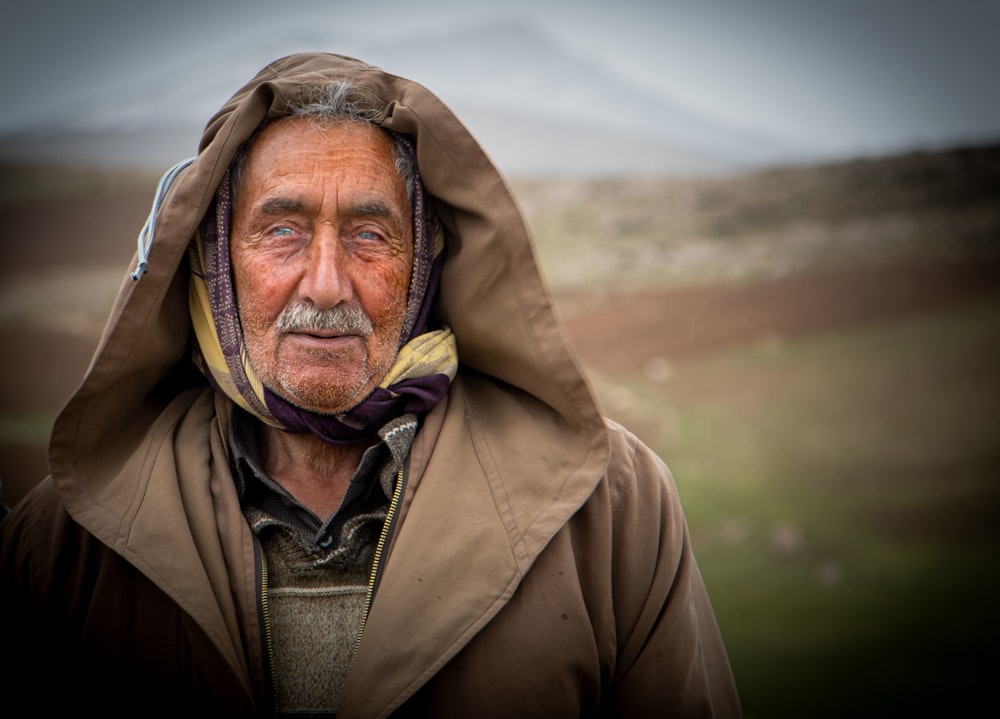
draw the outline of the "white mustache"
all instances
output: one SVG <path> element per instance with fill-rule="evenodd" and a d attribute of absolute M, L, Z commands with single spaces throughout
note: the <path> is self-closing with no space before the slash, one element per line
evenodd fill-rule
<path fill-rule="evenodd" d="M 278 317 L 276 324 L 280 332 L 332 332 L 337 334 L 367 336 L 374 332 L 371 320 L 359 306 L 354 304 L 321 309 L 307 302 L 287 306 Z"/>

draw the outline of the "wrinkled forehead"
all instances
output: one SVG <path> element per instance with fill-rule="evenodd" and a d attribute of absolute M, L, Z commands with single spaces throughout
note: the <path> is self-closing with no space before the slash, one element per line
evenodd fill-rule
<path fill-rule="evenodd" d="M 265 129 L 251 149 L 241 179 L 240 195 L 233 206 L 238 216 L 267 198 L 298 200 L 298 194 L 310 195 L 314 202 L 340 197 L 355 203 L 380 204 L 397 216 L 397 230 L 407 235 L 413 229 L 409 218 L 411 206 L 403 181 L 396 168 L 391 140 L 383 131 L 365 124 L 353 123 L 320 126 L 311 121 L 294 119 L 274 124 Z"/>
<path fill-rule="evenodd" d="M 377 151 L 390 153 L 392 167 L 402 183 L 408 206 L 412 208 L 418 183 L 413 146 L 409 138 L 364 120 L 337 115 L 321 115 L 317 116 L 284 116 L 270 119 L 262 123 L 238 149 L 230 166 L 230 186 L 234 205 L 238 199 L 244 183 L 248 165 L 256 147 L 265 139 L 270 139 L 277 135 L 287 135 L 291 143 L 304 142 L 315 142 L 318 148 L 331 141 L 331 130 L 368 140 Z"/>

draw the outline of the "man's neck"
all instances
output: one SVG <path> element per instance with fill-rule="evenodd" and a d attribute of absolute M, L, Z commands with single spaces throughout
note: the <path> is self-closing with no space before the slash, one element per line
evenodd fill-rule
<path fill-rule="evenodd" d="M 302 504 L 323 520 L 338 510 L 352 477 L 369 443 L 331 444 L 309 434 L 294 434 L 259 424 L 258 435 L 261 462 L 268 475 L 280 484 Z"/>

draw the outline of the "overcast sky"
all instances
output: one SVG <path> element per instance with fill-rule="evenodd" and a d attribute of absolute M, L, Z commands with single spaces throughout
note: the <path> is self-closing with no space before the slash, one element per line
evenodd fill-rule
<path fill-rule="evenodd" d="M 137 0 L 1 0 L 3 9 L 0 130 L 88 115 L 95 97 L 107 106 L 157 90 L 144 79 L 183 65 L 178 58 L 199 53 L 205 75 L 222 66 L 242 82 L 278 53 L 311 50 L 345 51 L 381 65 L 363 51 L 406 36 L 432 37 L 439 28 L 468 26 L 490 17 L 525 17 L 574 51 L 597 59 L 624 78 L 725 124 L 777 136 L 832 154 L 951 144 L 977 138 L 1000 137 L 1000 2 L 989 0 L 605 0 L 505 0 L 483 4 L 468 0 L 273 1 L 193 0 L 147 3 Z M 239 59 L 220 49 L 234 43 L 244 48 Z M 212 110 L 237 87 L 207 103 Z M 436 90 L 434 78 L 415 78 Z M 386 67 L 405 76 L 407 67 Z M 201 78 L 189 78 L 194 93 Z"/>

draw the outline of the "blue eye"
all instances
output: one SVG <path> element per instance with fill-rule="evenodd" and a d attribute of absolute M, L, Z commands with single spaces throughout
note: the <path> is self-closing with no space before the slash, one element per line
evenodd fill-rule
<path fill-rule="evenodd" d="M 278 227 L 273 230 L 273 234 L 277 236 L 287 237 L 293 234 L 293 229 L 286 227 Z"/>

